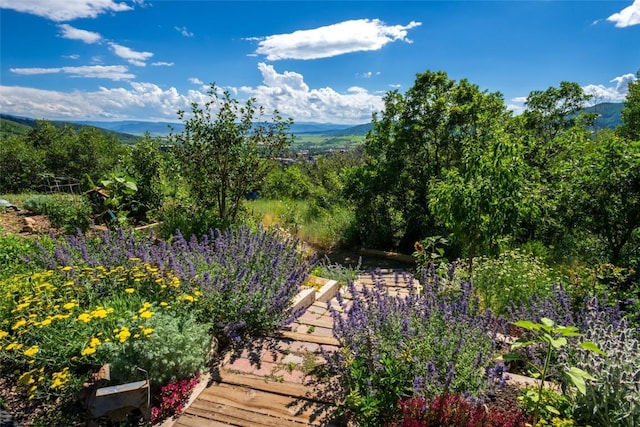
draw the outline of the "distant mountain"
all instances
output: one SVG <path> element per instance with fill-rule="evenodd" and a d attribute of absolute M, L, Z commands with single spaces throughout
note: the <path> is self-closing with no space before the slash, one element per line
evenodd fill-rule
<path fill-rule="evenodd" d="M 142 136 L 146 131 L 153 136 L 165 136 L 170 134 L 172 127 L 174 133 L 178 133 L 185 129 L 183 123 L 158 122 L 136 121 L 117 121 L 111 122 L 89 121 L 77 121 L 76 123 L 98 127 L 118 132 L 123 132 Z M 335 131 L 340 131 L 349 128 L 349 125 L 345 125 L 326 123 L 300 122 L 302 123 L 294 123 L 290 129 L 292 134 L 324 134 Z"/>
<path fill-rule="evenodd" d="M 353 126 L 345 129 L 339 130 L 334 130 L 326 133 L 326 135 L 335 136 L 344 136 L 363 135 L 367 135 L 369 131 L 373 130 L 373 123 L 367 123 L 359 125 Z"/>
<path fill-rule="evenodd" d="M 114 121 L 110 122 L 102 121 L 74 121 L 74 123 L 102 128 L 117 132 L 127 133 L 129 134 L 141 136 L 148 132 L 152 136 L 165 136 L 172 132 L 177 133 L 184 131 L 184 125 L 181 123 L 159 122 L 137 121 L 128 120 L 126 121 Z"/>
<path fill-rule="evenodd" d="M 589 107 L 585 108 L 583 112 L 590 113 L 596 113 L 598 116 L 594 124 L 595 129 L 615 128 L 622 123 L 621 118 L 621 112 L 624 106 L 624 103 L 602 103 Z"/>
<path fill-rule="evenodd" d="M 0 134 L 3 136 L 12 135 L 23 135 L 36 126 L 36 120 L 31 118 L 14 116 L 0 113 Z M 76 132 L 84 127 L 89 126 L 95 127 L 107 134 L 112 134 L 124 144 L 133 144 L 137 142 L 139 138 L 138 136 L 101 127 L 89 124 L 84 124 L 75 122 L 53 121 L 49 121 L 56 127 L 61 128 L 65 126 L 71 126 Z"/>

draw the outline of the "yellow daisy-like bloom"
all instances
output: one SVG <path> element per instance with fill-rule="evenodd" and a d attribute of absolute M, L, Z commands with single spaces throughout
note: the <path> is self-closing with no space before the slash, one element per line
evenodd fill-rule
<path fill-rule="evenodd" d="M 33 371 L 27 371 L 29 372 L 25 372 L 18 378 L 18 382 L 17 382 L 19 386 L 24 386 L 29 385 L 35 383 L 35 380 L 32 375 Z"/>
<path fill-rule="evenodd" d="M 168 305 L 168 303 L 163 301 L 164 302 L 160 302 L 160 306 L 163 307 L 169 306 Z"/>
<path fill-rule="evenodd" d="M 131 335 L 131 333 L 127 327 L 123 327 L 121 331 L 120 332 L 116 334 L 116 338 L 122 343 L 126 342 L 127 340 Z"/>
<path fill-rule="evenodd" d="M 51 318 L 47 318 L 40 322 L 39 327 L 43 327 L 48 325 L 52 323 L 52 319 Z"/>
<path fill-rule="evenodd" d="M 148 319 L 152 317 L 154 314 L 154 312 L 150 311 L 145 311 L 140 314 L 140 317 L 144 319 Z"/>
<path fill-rule="evenodd" d="M 131 294 L 136 291 L 135 290 L 134 288 L 126 288 L 124 291 L 127 293 Z"/>
<path fill-rule="evenodd" d="M 133 335 L 133 338 L 136 339 L 140 338 L 140 334 L 137 333 Z"/>
<path fill-rule="evenodd" d="M 65 367 L 62 371 L 53 373 L 52 376 L 53 381 L 50 387 L 52 389 L 60 388 L 64 387 L 69 380 L 70 379 L 69 368 Z"/>
<path fill-rule="evenodd" d="M 107 314 L 107 310 L 103 308 L 99 308 L 99 309 L 93 311 L 91 314 L 94 318 L 106 318 L 108 313 Z"/>
<path fill-rule="evenodd" d="M 81 355 L 84 356 L 90 355 L 96 353 L 96 348 L 90 346 L 82 350 Z"/>
<path fill-rule="evenodd" d="M 94 347 L 96 347 L 100 345 L 101 343 L 100 339 L 99 339 L 95 337 L 91 338 L 91 339 L 89 343 L 89 346 Z"/>
<path fill-rule="evenodd" d="M 92 317 L 89 313 L 81 313 L 77 318 L 77 320 L 87 323 L 91 321 Z"/>
<path fill-rule="evenodd" d="M 134 262 L 141 261 L 141 259 L 137 257 L 130 257 L 129 260 Z"/>
<path fill-rule="evenodd" d="M 66 310 L 70 310 L 77 306 L 77 304 L 73 302 L 71 302 L 64 304 L 63 307 Z"/>
<path fill-rule="evenodd" d="M 11 343 L 5 347 L 6 352 L 7 351 L 16 350 L 20 350 L 23 346 L 23 345 L 17 342 L 13 342 Z"/>
<path fill-rule="evenodd" d="M 15 330 L 25 325 L 26 325 L 27 321 L 24 319 L 20 319 L 12 326 L 12 330 Z"/>
<path fill-rule="evenodd" d="M 152 304 L 147 302 L 146 301 L 140 309 L 139 308 L 139 313 L 141 313 L 145 311 L 152 306 Z"/>
<path fill-rule="evenodd" d="M 144 328 L 146 329 L 142 329 L 144 330 L 142 331 L 145 336 L 147 336 L 153 333 L 153 329 L 151 328 Z"/>
<path fill-rule="evenodd" d="M 62 271 L 68 271 L 72 270 L 72 267 L 70 266 L 66 266 L 62 268 Z"/>
<path fill-rule="evenodd" d="M 195 290 L 194 293 L 195 296 L 201 296 L 204 294 L 198 290 Z"/>
<path fill-rule="evenodd" d="M 194 301 L 194 297 L 190 295 L 185 295 L 181 298 L 186 301 L 192 302 Z"/>
<path fill-rule="evenodd" d="M 35 345 L 33 346 L 24 351 L 25 356 L 32 357 L 39 352 L 39 346 Z"/>
<path fill-rule="evenodd" d="M 7 335 L 8 337 L 8 332 L 1 330 L 0 331 L 0 339 L 2 339 L 6 337 Z"/>
<path fill-rule="evenodd" d="M 29 306 L 30 304 L 30 302 L 28 301 L 17 305 L 15 309 L 12 311 L 20 311 L 25 308 Z"/>

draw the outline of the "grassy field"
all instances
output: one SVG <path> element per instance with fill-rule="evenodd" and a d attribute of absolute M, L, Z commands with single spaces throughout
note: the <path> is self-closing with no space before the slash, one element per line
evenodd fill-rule
<path fill-rule="evenodd" d="M 297 151 L 302 150 L 308 150 L 311 152 L 325 151 L 330 149 L 337 150 L 350 150 L 364 143 L 365 135 L 334 136 L 317 134 L 297 134 L 295 138 L 292 148 Z"/>

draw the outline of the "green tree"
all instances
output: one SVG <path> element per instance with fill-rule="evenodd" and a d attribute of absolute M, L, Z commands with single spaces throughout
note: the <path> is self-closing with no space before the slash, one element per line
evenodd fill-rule
<path fill-rule="evenodd" d="M 39 175 L 45 171 L 44 158 L 43 152 L 35 148 L 29 144 L 20 136 L 12 136 L 0 139 L 0 194 L 5 193 L 16 193 L 33 190 L 37 190 L 38 179 Z"/>
<path fill-rule="evenodd" d="M 446 235 L 448 230 L 434 214 L 429 202 L 433 182 L 440 180 L 453 169 L 459 167 L 465 152 L 464 146 L 475 143 L 481 144 L 493 138 L 494 124 L 508 121 L 508 116 L 500 93 L 487 93 L 465 80 L 457 82 L 449 79 L 446 73 L 428 71 L 417 75 L 414 85 L 403 96 L 396 91 L 390 92 L 384 97 L 385 107 L 380 117 L 374 114 L 373 129 L 365 141 L 366 164 L 351 173 L 345 191 L 356 204 L 356 216 L 363 240 L 381 246 L 400 246 L 404 248 L 412 247 L 414 242 L 428 235 Z"/>
<path fill-rule="evenodd" d="M 625 138 L 637 141 L 640 141 L 640 69 L 636 74 L 637 79 L 634 81 L 629 83 L 628 92 L 622 113 L 622 123 L 618 130 L 621 136 Z"/>
<path fill-rule="evenodd" d="M 227 91 L 221 92 L 212 84 L 208 94 L 210 98 L 202 105 L 192 103 L 190 119 L 183 110 L 178 112 L 179 119 L 184 122 L 185 128 L 183 132 L 171 135 L 171 139 L 177 144 L 176 150 L 182 166 L 182 171 L 189 183 L 193 197 L 200 204 L 205 207 L 215 209 L 219 218 L 224 225 L 235 221 L 241 208 L 241 202 L 248 191 L 261 185 L 273 164 L 268 160 L 284 151 L 292 142 L 292 136 L 287 132 L 292 122 L 284 119 L 275 111 L 271 121 L 264 120 L 264 107 L 256 107 L 256 100 L 252 97 L 243 106 Z"/>
<path fill-rule="evenodd" d="M 159 138 L 152 138 L 147 132 L 137 143 L 129 148 L 125 160 L 125 169 L 128 174 L 135 179 L 137 186 L 137 190 L 135 197 L 137 204 L 136 209 L 132 214 L 140 216 L 145 214 L 149 211 L 157 210 L 161 207 L 163 195 L 162 192 L 162 175 L 166 165 L 166 159 L 167 155 L 161 151 L 161 143 Z"/>

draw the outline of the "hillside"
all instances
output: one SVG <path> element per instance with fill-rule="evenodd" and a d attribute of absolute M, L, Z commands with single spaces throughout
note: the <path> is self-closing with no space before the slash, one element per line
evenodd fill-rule
<path fill-rule="evenodd" d="M 584 109 L 586 113 L 598 113 L 598 117 L 593 125 L 596 129 L 615 128 L 621 124 L 621 112 L 624 105 L 623 103 L 601 103 Z"/>
<path fill-rule="evenodd" d="M 0 137 L 8 137 L 14 135 L 24 135 L 36 126 L 36 120 L 31 118 L 13 116 L 0 113 Z M 114 134 L 116 138 L 124 144 L 134 144 L 139 140 L 138 136 L 127 133 L 119 132 L 94 126 L 101 130 L 106 134 Z M 50 121 L 53 125 L 59 128 L 66 126 L 70 126 L 76 131 L 90 125 L 81 124 L 77 123 L 60 121 Z"/>

